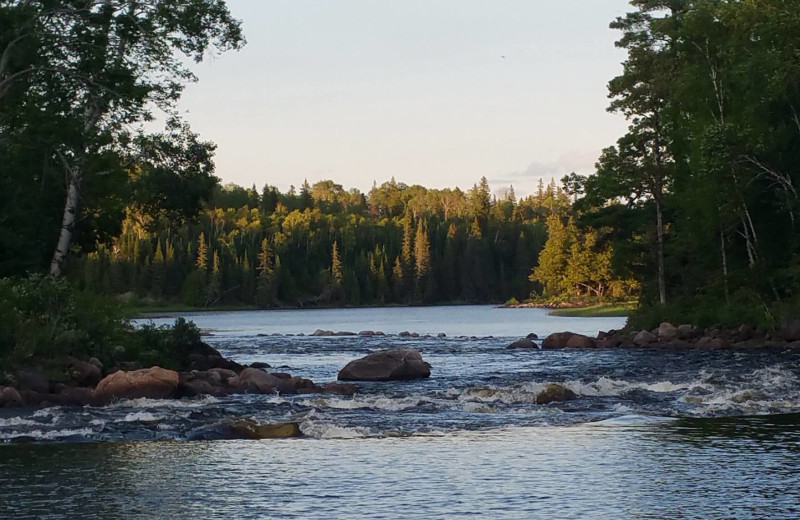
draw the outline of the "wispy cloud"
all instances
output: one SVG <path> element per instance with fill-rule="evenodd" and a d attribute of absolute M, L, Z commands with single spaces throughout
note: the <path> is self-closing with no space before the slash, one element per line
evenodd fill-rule
<path fill-rule="evenodd" d="M 593 173 L 595 169 L 595 163 L 600 155 L 600 151 L 572 151 L 564 154 L 552 162 L 544 162 L 536 161 L 531 163 L 524 169 L 494 176 L 488 179 L 491 185 L 497 188 L 513 185 L 518 196 L 526 195 L 534 192 L 540 178 L 547 182 L 554 178 L 557 182 L 564 176 L 573 172 L 585 174 Z"/>

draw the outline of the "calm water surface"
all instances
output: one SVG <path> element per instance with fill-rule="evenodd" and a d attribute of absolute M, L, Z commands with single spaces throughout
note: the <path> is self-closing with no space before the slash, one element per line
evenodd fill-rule
<path fill-rule="evenodd" d="M 537 309 L 499 309 L 484 307 L 454 307 L 207 313 L 187 316 L 213 334 L 206 339 L 225 354 L 242 362 L 266 361 L 276 369 L 322 382 L 332 380 L 344 364 L 371 351 L 396 346 L 418 348 L 433 367 L 429 381 L 361 384 L 357 396 L 236 396 L 175 401 L 133 400 L 104 407 L 0 411 L 0 518 L 643 518 L 794 519 L 800 517 L 800 360 L 795 352 L 520 351 L 504 349 L 509 342 L 533 331 L 543 336 L 561 330 L 589 333 L 622 326 L 622 320 L 554 318 Z M 196 441 L 198 431 L 233 417 L 252 417 L 262 421 L 297 420 L 306 438 L 268 441 Z M 537 393 L 550 381 L 572 388 L 579 398 L 565 403 L 535 404 Z M 381 330 L 386 337 L 310 337 L 316 328 L 338 331 Z M 418 332 L 419 337 L 399 337 L 400 331 Z M 153 320 L 170 323 L 174 315 Z"/>

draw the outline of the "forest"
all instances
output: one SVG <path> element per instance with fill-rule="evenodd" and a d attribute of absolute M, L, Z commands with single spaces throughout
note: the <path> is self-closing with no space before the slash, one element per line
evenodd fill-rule
<path fill-rule="evenodd" d="M 494 302 L 535 298 L 544 301 L 639 299 L 635 322 L 673 321 L 775 324 L 798 310 L 800 272 L 798 223 L 800 166 L 800 0 L 632 0 L 630 12 L 611 23 L 626 54 L 620 75 L 609 80 L 609 111 L 626 116 L 630 129 L 599 156 L 594 175 L 568 175 L 559 182 L 541 182 L 536 193 L 518 199 L 512 187 L 490 187 L 485 177 L 466 189 L 435 189 L 389 180 L 364 193 L 324 180 L 282 192 L 265 182 L 261 188 L 221 184 L 213 163 L 215 145 L 195 134 L 176 108 L 184 87 L 195 79 L 189 63 L 245 45 L 240 23 L 220 0 L 148 1 L 4 1 L 0 2 L 0 275 L 7 287 L 33 272 L 66 279 L 76 290 L 118 298 L 196 306 L 243 305 L 256 307 Z M 163 132 L 142 130 L 158 114 L 167 116 Z"/>

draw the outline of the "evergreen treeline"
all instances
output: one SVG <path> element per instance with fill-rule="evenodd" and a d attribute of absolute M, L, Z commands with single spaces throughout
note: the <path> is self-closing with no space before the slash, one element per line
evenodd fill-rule
<path fill-rule="evenodd" d="M 581 212 L 581 223 L 603 231 L 600 241 L 613 243 L 615 269 L 619 275 L 636 277 L 642 283 L 642 307 L 638 320 L 648 326 L 665 317 L 677 321 L 773 324 L 800 308 L 800 195 L 800 0 L 633 0 L 635 10 L 611 24 L 624 34 L 617 45 L 628 52 L 622 74 L 610 82 L 611 111 L 625 115 L 631 123 L 628 132 L 601 155 L 596 176 L 565 178 L 572 194 L 581 195 L 575 209 Z"/>
<path fill-rule="evenodd" d="M 484 302 L 527 298 L 536 285 L 528 278 L 547 237 L 547 219 L 566 214 L 570 202 L 559 186 L 540 184 L 537 194 L 518 200 L 511 187 L 502 197 L 493 197 L 485 177 L 465 193 L 458 188 L 437 190 L 390 181 L 374 187 L 365 195 L 354 189 L 348 191 L 331 181 L 322 181 L 283 193 L 268 185 L 259 191 L 230 184 L 216 187 L 208 207 L 196 222 L 175 226 L 129 209 L 120 237 L 85 258 L 75 270 L 82 284 L 91 290 L 110 293 L 132 292 L 141 297 L 203 305 L 243 303 L 263 307 L 279 305 L 420 303 L 452 301 Z"/>

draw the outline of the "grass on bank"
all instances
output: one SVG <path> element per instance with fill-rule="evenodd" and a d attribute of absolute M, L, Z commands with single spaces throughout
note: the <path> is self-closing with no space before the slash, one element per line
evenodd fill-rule
<path fill-rule="evenodd" d="M 556 309 L 549 312 L 547 315 L 561 317 L 583 317 L 587 318 L 598 317 L 628 317 L 635 310 L 635 304 L 629 303 L 621 304 L 604 304 L 572 308 Z"/>

